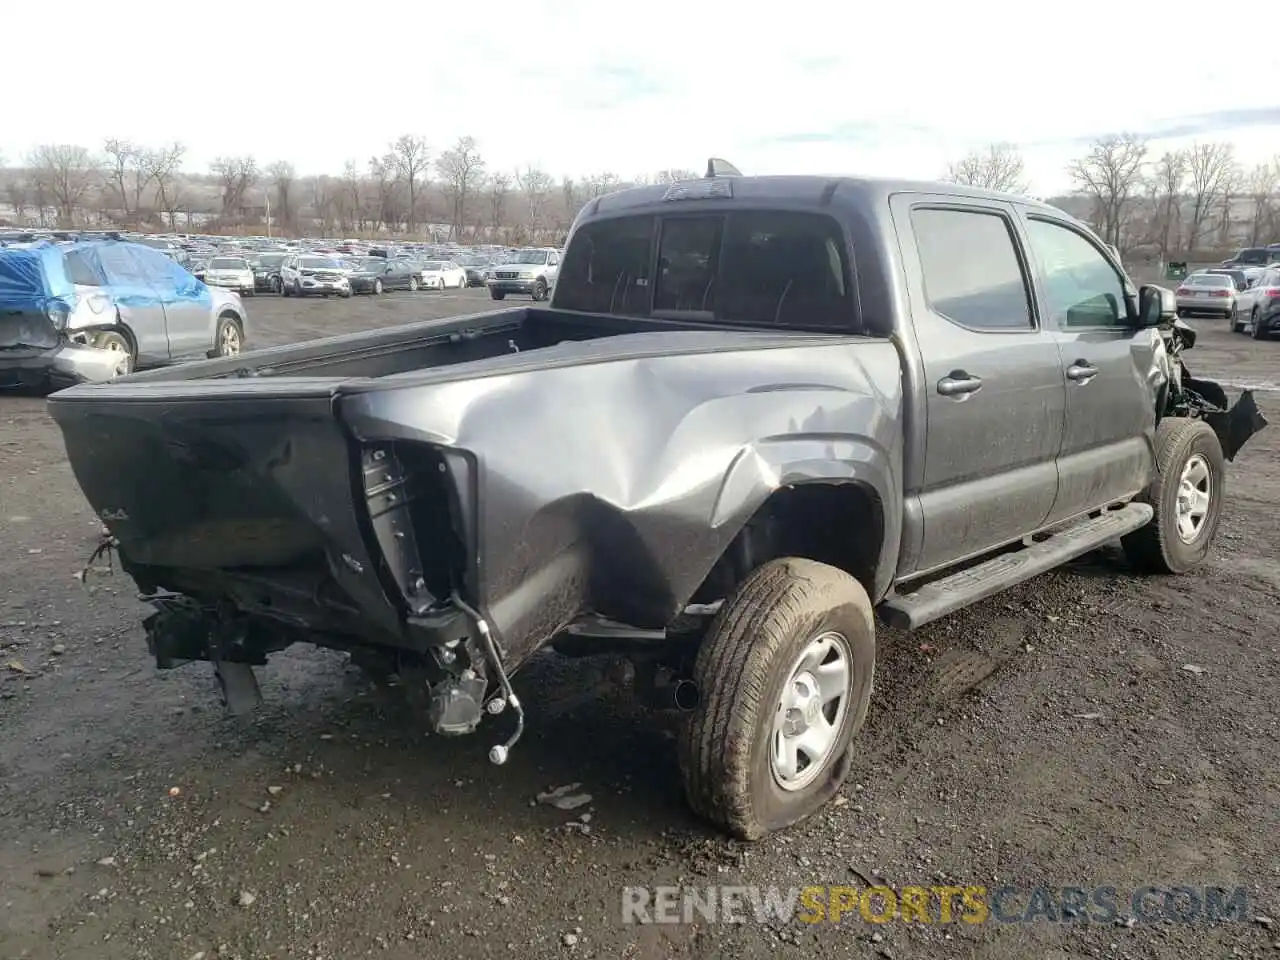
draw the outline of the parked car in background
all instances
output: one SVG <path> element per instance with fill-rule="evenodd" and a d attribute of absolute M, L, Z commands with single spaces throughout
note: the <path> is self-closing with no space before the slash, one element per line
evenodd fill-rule
<path fill-rule="evenodd" d="M 295 296 L 320 295 L 326 297 L 333 295 L 351 297 L 351 287 L 342 265 L 337 258 L 330 256 L 308 255 L 290 255 L 282 262 L 281 269 L 282 292 L 284 296 Z"/>
<path fill-rule="evenodd" d="M 1196 273 L 1185 278 L 1176 290 L 1177 311 L 1180 316 L 1213 316 L 1231 320 L 1235 313 L 1236 290 L 1235 281 L 1229 276 L 1220 274 Z"/>
<path fill-rule="evenodd" d="M 467 284 L 466 271 L 454 261 L 430 260 L 421 264 L 420 273 L 421 286 L 426 289 L 465 288 Z"/>
<path fill-rule="evenodd" d="M 281 289 L 280 268 L 286 256 L 284 253 L 262 253 L 251 259 L 254 279 L 254 290 L 273 293 L 279 293 Z"/>
<path fill-rule="evenodd" d="M 493 269 L 491 278 L 486 281 L 492 299 L 499 300 L 512 293 L 530 295 L 534 301 L 546 300 L 554 285 L 559 272 L 560 254 L 556 249 L 526 249 L 515 251 L 507 257 L 506 261 Z"/>
<path fill-rule="evenodd" d="M 486 258 L 478 256 L 457 259 L 458 264 L 465 270 L 468 287 L 479 286 L 485 286 L 486 270 L 490 265 L 490 261 Z"/>
<path fill-rule="evenodd" d="M 1247 308 L 1242 306 L 1233 322 L 1233 330 L 1237 332 L 1248 332 L 1257 340 L 1263 340 L 1280 331 L 1280 267 L 1273 266 L 1267 269 L 1250 290 Z"/>
<path fill-rule="evenodd" d="M 244 295 L 253 295 L 255 291 L 255 274 L 249 260 L 243 257 L 218 256 L 210 259 L 207 264 L 204 280 L 207 285 L 233 289 Z"/>
<path fill-rule="evenodd" d="M 1226 267 L 1233 266 L 1268 266 L 1273 263 L 1280 262 L 1280 248 L 1268 247 L 1250 247 L 1240 249 L 1234 256 L 1222 262 L 1222 266 Z"/>
<path fill-rule="evenodd" d="M 239 354 L 245 343 L 247 315 L 237 293 L 207 286 L 165 254 L 149 246 L 111 240 L 67 244 L 40 243 L 22 250 L 6 249 L 0 259 L 0 385 L 59 385 L 107 380 L 139 368 L 162 365 L 171 361 Z"/>
<path fill-rule="evenodd" d="M 376 257 L 366 257 L 353 261 L 354 268 L 348 278 L 353 293 L 378 295 L 387 290 L 418 290 L 419 284 L 420 266 L 408 261 L 392 260 Z"/>
<path fill-rule="evenodd" d="M 198 259 L 193 259 L 188 266 L 188 270 L 198 279 L 204 282 L 207 268 L 207 258 L 202 258 Z"/>

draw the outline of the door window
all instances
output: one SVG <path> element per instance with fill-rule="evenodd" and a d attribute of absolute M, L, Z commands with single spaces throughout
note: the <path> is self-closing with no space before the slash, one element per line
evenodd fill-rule
<path fill-rule="evenodd" d="M 1044 276 L 1045 294 L 1049 309 L 1061 328 L 1126 326 L 1128 322 L 1125 285 L 1120 275 L 1098 248 L 1081 234 L 1061 224 L 1032 217 L 1027 226 L 1030 246 Z"/>
<path fill-rule="evenodd" d="M 996 212 L 935 208 L 915 208 L 910 215 L 919 253 L 926 296 L 935 311 L 955 323 L 976 331 L 1013 332 L 1034 329 L 1034 323 L 1026 281 L 1008 220 Z"/>

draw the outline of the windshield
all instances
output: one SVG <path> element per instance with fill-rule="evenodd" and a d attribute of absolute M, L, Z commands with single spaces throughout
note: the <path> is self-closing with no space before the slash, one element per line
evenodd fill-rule
<path fill-rule="evenodd" d="M 523 250 L 513 253 L 505 262 L 513 264 L 546 264 L 548 257 L 548 252 L 541 250 Z"/>
<path fill-rule="evenodd" d="M 384 270 L 388 264 L 386 260 L 379 258 L 363 258 L 354 262 L 356 269 L 367 272 L 380 272 Z"/>
<path fill-rule="evenodd" d="M 284 259 L 285 254 L 267 254 L 257 257 L 256 264 L 262 267 L 273 268 L 280 266 Z"/>
<path fill-rule="evenodd" d="M 300 259 L 300 267 L 308 269 L 340 269 L 340 265 L 338 261 L 332 258 L 312 257 L 305 257 Z"/>
<path fill-rule="evenodd" d="M 445 263 L 440 261 L 428 261 L 423 264 L 422 270 L 427 271 L 443 271 L 447 268 Z"/>
<path fill-rule="evenodd" d="M 246 260 L 237 258 L 230 258 L 221 257 L 211 259 L 208 263 L 208 268 L 216 270 L 220 269 L 229 270 L 242 270 L 246 269 L 248 265 Z"/>
<path fill-rule="evenodd" d="M 1188 278 L 1186 284 L 1192 286 L 1215 287 L 1229 287 L 1233 286 L 1233 280 L 1228 276 L 1212 274 L 1199 274 Z"/>

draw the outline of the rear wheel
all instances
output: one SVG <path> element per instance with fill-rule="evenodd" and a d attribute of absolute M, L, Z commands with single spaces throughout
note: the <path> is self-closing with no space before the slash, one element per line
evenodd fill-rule
<path fill-rule="evenodd" d="M 120 361 L 117 367 L 117 376 L 127 375 L 133 371 L 136 361 L 133 347 L 128 337 L 121 332 L 113 330 L 97 332 L 92 339 L 92 346 L 115 353 L 120 354 Z"/>
<path fill-rule="evenodd" d="M 419 288 L 419 284 L 418 280 L 416 276 L 411 276 L 409 280 L 409 290 L 412 292 L 416 292 Z"/>
<path fill-rule="evenodd" d="M 1263 340 L 1267 339 L 1267 335 L 1257 309 L 1252 314 L 1251 336 L 1254 340 Z"/>
<path fill-rule="evenodd" d="M 871 602 L 859 582 L 839 569 L 802 558 L 782 558 L 754 570 L 724 606 L 700 646 L 693 672 L 700 699 L 679 740 L 679 757 L 686 795 L 695 812 L 741 839 L 756 840 L 812 815 L 837 793 L 849 770 L 852 739 L 864 722 L 870 701 L 875 659 L 874 623 Z"/>
<path fill-rule="evenodd" d="M 1154 516 L 1146 526 L 1122 538 L 1122 545 L 1131 562 L 1142 571 L 1165 574 L 1181 574 L 1203 563 L 1213 542 L 1219 522 L 1225 490 L 1224 457 L 1217 435 L 1203 420 L 1171 417 L 1160 421 L 1155 438 L 1156 479 L 1137 499 L 1153 506 Z"/>
<path fill-rule="evenodd" d="M 491 298 L 496 301 L 502 301 L 505 297 L 505 293 L 490 290 L 490 294 Z"/>

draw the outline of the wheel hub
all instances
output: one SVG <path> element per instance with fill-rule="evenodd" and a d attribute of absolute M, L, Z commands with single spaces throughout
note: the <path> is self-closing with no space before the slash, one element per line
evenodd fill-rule
<path fill-rule="evenodd" d="M 847 640 L 839 633 L 827 632 L 807 644 L 794 664 L 783 687 L 776 710 L 771 748 L 770 765 L 776 783 L 784 790 L 793 791 L 802 789 L 815 781 L 828 766 L 838 744 L 849 702 L 852 656 Z"/>
<path fill-rule="evenodd" d="M 1176 527 L 1179 538 L 1187 545 L 1199 539 L 1208 515 L 1212 491 L 1210 469 L 1203 455 L 1197 454 L 1188 459 L 1180 476 L 1175 503 Z"/>

